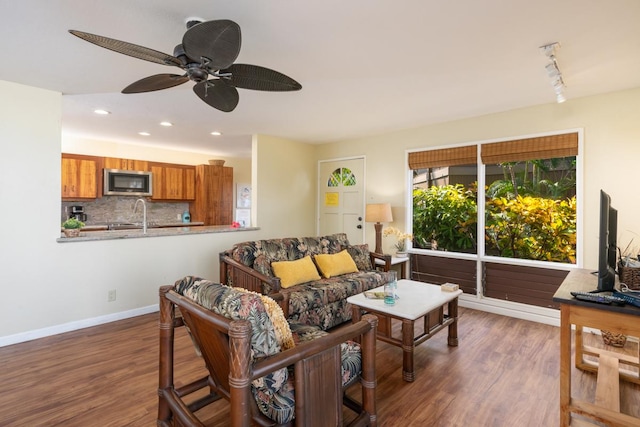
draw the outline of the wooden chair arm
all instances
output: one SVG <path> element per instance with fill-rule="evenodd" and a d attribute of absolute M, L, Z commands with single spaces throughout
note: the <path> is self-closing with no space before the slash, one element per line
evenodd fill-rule
<path fill-rule="evenodd" d="M 372 265 L 375 269 L 377 265 L 382 267 L 384 272 L 386 272 L 390 271 L 391 267 L 391 255 L 387 254 L 381 254 L 373 252 L 370 252 L 370 256 Z M 379 265 L 374 261 L 377 259 L 381 259 L 384 263 L 384 265 Z"/>

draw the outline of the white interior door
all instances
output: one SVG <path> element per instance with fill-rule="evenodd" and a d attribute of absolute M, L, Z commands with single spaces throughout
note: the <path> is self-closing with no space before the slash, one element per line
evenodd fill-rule
<path fill-rule="evenodd" d="M 360 244 L 364 242 L 364 158 L 356 158 L 354 159 L 320 162 L 319 167 L 319 198 L 318 202 L 319 212 L 318 230 L 320 236 L 342 232 L 346 233 L 351 244 Z"/>

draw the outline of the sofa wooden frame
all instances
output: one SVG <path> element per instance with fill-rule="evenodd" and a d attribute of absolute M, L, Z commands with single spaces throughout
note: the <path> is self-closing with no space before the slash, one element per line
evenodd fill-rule
<path fill-rule="evenodd" d="M 295 419 L 288 425 L 314 427 L 343 425 L 343 404 L 357 413 L 350 426 L 377 426 L 375 395 L 376 388 L 375 361 L 377 318 L 368 314 L 359 322 L 340 327 L 324 336 L 253 363 L 250 360 L 250 344 L 251 328 L 247 320 L 229 320 L 176 293 L 171 286 L 162 286 L 160 290 L 160 315 L 159 330 L 160 338 L 158 426 L 204 426 L 194 412 L 223 397 L 230 402 L 230 419 L 232 427 L 246 427 L 250 425 L 267 426 L 279 425 L 259 412 L 251 392 L 251 381 L 283 367 L 294 366 L 295 384 Z M 174 384 L 174 340 L 175 328 L 187 326 L 201 353 L 209 374 L 189 384 L 176 388 Z M 362 390 L 362 403 L 346 397 L 341 384 L 341 357 L 340 344 L 350 339 L 356 339 L 361 343 L 362 371 L 359 382 Z M 189 402 L 185 398 L 189 395 L 208 386 L 209 394 Z M 176 307 L 181 315 L 176 317 Z"/>

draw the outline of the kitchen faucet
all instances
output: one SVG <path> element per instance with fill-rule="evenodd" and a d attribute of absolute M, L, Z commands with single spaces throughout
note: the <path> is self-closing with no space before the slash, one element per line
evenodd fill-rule
<path fill-rule="evenodd" d="M 143 208 L 143 234 L 147 234 L 147 214 L 146 203 L 144 199 L 140 198 L 141 199 L 137 199 L 134 205 L 133 213 L 136 213 L 138 204 L 138 202 L 142 202 Z"/>

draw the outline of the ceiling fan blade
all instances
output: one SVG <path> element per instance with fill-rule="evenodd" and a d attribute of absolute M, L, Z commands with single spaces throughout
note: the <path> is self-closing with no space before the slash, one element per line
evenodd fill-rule
<path fill-rule="evenodd" d="M 228 69 L 221 70 L 220 74 L 230 73 L 231 75 L 228 79 L 229 84 L 239 88 L 266 91 L 296 91 L 301 89 L 302 87 L 298 82 L 287 76 L 274 70 L 259 66 L 246 64 L 232 64 Z"/>
<path fill-rule="evenodd" d="M 126 94 L 147 92 L 170 88 L 189 81 L 187 76 L 172 74 L 158 74 L 141 79 L 131 84 L 121 91 Z"/>
<path fill-rule="evenodd" d="M 214 70 L 226 68 L 232 65 L 239 53 L 241 45 L 241 31 L 239 25 L 233 21 L 229 20 L 214 20 L 200 23 L 195 25 L 186 31 L 183 37 L 182 45 L 188 57 L 195 61 L 200 62 L 204 57 L 208 68 Z"/>
<path fill-rule="evenodd" d="M 182 64 L 176 57 L 148 48 L 130 43 L 97 35 L 75 30 L 69 30 L 70 33 L 84 40 L 104 48 L 123 54 L 136 58 L 164 65 L 174 65 L 183 68 Z"/>
<path fill-rule="evenodd" d="M 193 90 L 205 103 L 223 112 L 230 112 L 234 110 L 239 101 L 239 95 L 237 89 L 233 87 L 221 80 L 210 80 L 208 81 L 203 81 L 194 85 Z"/>

